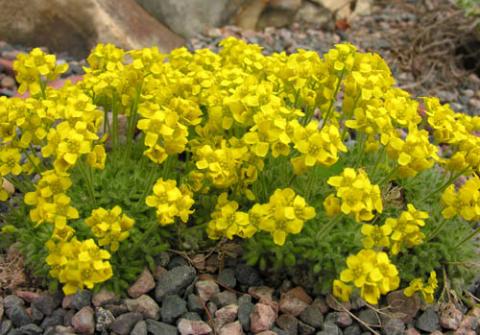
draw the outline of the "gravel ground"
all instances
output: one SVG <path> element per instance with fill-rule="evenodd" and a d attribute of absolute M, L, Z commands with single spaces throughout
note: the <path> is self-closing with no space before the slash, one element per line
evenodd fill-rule
<path fill-rule="evenodd" d="M 386 297 L 385 302 L 391 308 L 379 310 L 367 305 L 360 300 L 340 305 L 330 296 L 314 296 L 287 280 L 280 285 L 271 283 L 255 269 L 239 263 L 232 263 L 221 272 L 195 268 L 181 257 L 166 253 L 159 256 L 156 271 L 145 270 L 128 291 L 128 297 L 120 298 L 108 292 L 95 293 L 84 291 L 73 296 L 65 297 L 60 293 L 52 295 L 33 289 L 14 290 L 0 299 L 0 335 L 27 334 L 183 334 L 195 335 L 206 334 L 232 335 L 241 334 L 279 335 L 338 334 L 352 335 L 383 334 L 389 335 L 402 334 L 459 334 L 471 335 L 480 334 L 480 308 L 461 309 L 449 303 L 427 306 L 412 298 L 406 298 L 399 292 L 393 292 Z M 226 36 L 234 35 L 263 46 L 266 53 L 283 51 L 292 52 L 299 48 L 315 50 L 322 54 L 341 41 L 351 41 L 361 50 L 379 52 L 388 62 L 399 85 L 416 96 L 436 95 L 444 102 L 449 102 L 455 110 L 471 114 L 480 114 L 480 80 L 475 71 L 469 72 L 462 68 L 461 61 L 453 60 L 455 51 L 470 32 L 461 30 L 463 19 L 457 20 L 456 32 L 460 37 L 450 52 L 412 53 L 412 36 L 448 37 L 451 26 L 439 23 L 434 33 L 428 28 L 433 16 L 429 14 L 428 2 L 445 6 L 444 14 L 456 13 L 445 1 L 421 1 L 428 5 L 411 7 L 414 1 L 391 1 L 375 6 L 372 15 L 348 23 L 336 24 L 340 29 L 328 31 L 296 24 L 289 29 L 267 29 L 260 32 L 243 32 L 234 27 L 214 29 L 189 41 L 188 46 L 191 50 L 207 47 L 215 50 L 219 41 Z M 17 87 L 12 70 L 12 62 L 17 54 L 27 49 L 0 42 L 0 95 L 15 96 Z M 80 76 L 85 60 L 76 60 L 60 54 L 58 59 L 69 63 L 71 69 L 63 77 Z M 480 299 L 480 289 L 473 293 Z M 420 41 L 428 46 L 427 39 Z"/>

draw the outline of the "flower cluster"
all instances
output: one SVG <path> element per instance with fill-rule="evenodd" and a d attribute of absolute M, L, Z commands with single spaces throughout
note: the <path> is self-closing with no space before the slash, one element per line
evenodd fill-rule
<path fill-rule="evenodd" d="M 100 208 L 93 210 L 91 216 L 85 219 L 85 223 L 90 227 L 92 232 L 98 240 L 100 246 L 106 246 L 113 252 L 117 251 L 119 247 L 119 243 L 129 237 L 129 230 L 131 229 L 135 222 L 132 218 L 128 217 L 126 214 L 122 214 L 122 210 L 120 206 L 116 206 L 110 210 L 107 210 L 103 208 Z"/>
<path fill-rule="evenodd" d="M 336 296 L 344 301 L 348 300 L 352 289 L 351 285 L 360 290 L 360 296 L 369 303 L 373 304 L 377 304 L 381 294 L 385 294 L 399 287 L 400 281 L 398 270 L 390 261 L 386 252 L 378 252 L 371 249 L 362 249 L 358 254 L 349 256 L 346 261 L 347 265 L 347 269 L 343 270 L 340 275 L 340 280 L 334 280 L 333 292 Z"/>
<path fill-rule="evenodd" d="M 421 292 L 423 299 L 428 303 L 434 303 L 434 294 L 436 289 L 438 285 L 437 279 L 435 271 L 431 271 L 427 284 L 425 285 L 422 278 L 417 278 L 411 281 L 409 286 L 403 290 L 405 296 L 410 297 L 417 292 Z"/>
<path fill-rule="evenodd" d="M 236 201 L 229 201 L 226 193 L 222 193 L 218 198 L 216 208 L 212 215 L 212 219 L 209 223 L 208 227 L 209 237 L 215 239 L 221 236 L 225 236 L 230 239 L 235 235 L 245 238 L 250 238 L 258 231 L 265 231 L 272 235 L 274 243 L 278 245 L 284 245 L 288 234 L 297 234 L 301 232 L 303 228 L 304 222 L 314 218 L 316 214 L 314 208 L 307 205 L 304 198 L 298 195 L 290 188 L 284 189 L 277 189 L 270 198 L 268 203 L 264 204 L 256 204 L 247 212 L 238 211 L 239 205 Z"/>
<path fill-rule="evenodd" d="M 184 187 L 178 188 L 175 180 L 163 180 L 163 178 L 159 178 L 153 187 L 153 194 L 146 197 L 145 201 L 148 206 L 156 208 L 156 214 L 159 224 L 163 226 L 174 223 L 175 217 L 179 217 L 185 224 L 187 222 L 189 217 L 193 212 L 191 208 L 194 202 L 191 193 Z"/>
<path fill-rule="evenodd" d="M 64 284 L 63 289 L 65 294 L 72 294 L 86 287 L 92 289 L 94 285 L 105 281 L 112 277 L 113 274 L 111 265 L 108 261 L 110 254 L 105 250 L 100 249 L 92 239 L 82 241 L 78 241 L 75 237 L 68 241 L 59 241 L 49 240 L 46 245 L 49 254 L 45 261 L 50 267 L 50 275 L 54 278 L 58 279 L 60 283 Z"/>
<path fill-rule="evenodd" d="M 471 221 L 476 221 L 480 219 L 480 177 L 476 175 L 470 178 L 456 191 L 455 189 L 455 185 L 450 185 L 443 193 L 441 199 L 444 206 L 442 213 L 443 217 L 449 219 L 457 215 L 461 216 L 464 220 Z"/>
<path fill-rule="evenodd" d="M 374 219 L 374 212 L 381 213 L 383 209 L 382 199 L 381 197 L 379 185 L 372 185 L 365 171 L 360 169 L 356 170 L 349 168 L 345 168 L 341 175 L 330 177 L 326 182 L 336 189 L 335 197 L 328 197 L 324 204 L 327 212 L 336 213 L 335 208 L 339 207 L 342 213 L 353 216 L 357 222 L 369 221 Z"/>

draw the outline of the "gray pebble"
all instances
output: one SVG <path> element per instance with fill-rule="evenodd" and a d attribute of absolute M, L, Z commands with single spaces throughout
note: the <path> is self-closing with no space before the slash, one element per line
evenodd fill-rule
<path fill-rule="evenodd" d="M 187 304 L 182 298 L 177 295 L 168 295 L 163 298 L 163 300 L 161 309 L 161 313 L 160 311 L 162 321 L 168 323 L 172 323 L 179 317 L 183 314 L 187 312 Z"/>

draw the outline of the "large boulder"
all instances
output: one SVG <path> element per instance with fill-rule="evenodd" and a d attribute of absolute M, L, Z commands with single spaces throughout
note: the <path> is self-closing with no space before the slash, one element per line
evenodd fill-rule
<path fill-rule="evenodd" d="M 205 32 L 208 28 L 221 26 L 226 23 L 235 12 L 237 12 L 245 0 L 137 0 L 143 7 L 160 21 L 165 23 L 170 29 L 184 37 L 192 37 L 200 33 Z"/>
<path fill-rule="evenodd" d="M 73 56 L 83 57 L 87 55 L 90 49 L 100 42 L 107 43 L 113 43 L 120 47 L 127 49 L 156 46 L 162 51 L 166 52 L 183 44 L 183 39 L 161 24 L 146 11 L 134 0 L 125 0 L 119 1 L 109 0 L 0 0 L 0 38 L 14 44 L 21 44 L 29 46 L 47 46 L 51 51 L 58 52 L 66 51 Z"/>

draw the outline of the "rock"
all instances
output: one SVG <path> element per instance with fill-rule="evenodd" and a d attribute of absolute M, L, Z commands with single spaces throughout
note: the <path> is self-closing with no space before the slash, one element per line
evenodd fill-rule
<path fill-rule="evenodd" d="M 440 329 L 439 318 L 436 312 L 431 308 L 427 308 L 420 316 L 416 321 L 415 326 L 419 329 L 426 332 L 432 332 L 436 330 Z"/>
<path fill-rule="evenodd" d="M 147 323 L 143 320 L 142 320 L 138 322 L 137 323 L 132 330 L 130 334 L 131 335 L 146 335 L 148 334 L 147 329 Z"/>
<path fill-rule="evenodd" d="M 75 310 L 67 310 L 65 314 L 64 313 L 64 317 L 63 324 L 66 326 L 71 326 L 72 321 L 73 317 L 75 314 L 76 313 Z"/>
<path fill-rule="evenodd" d="M 291 314 L 295 316 L 299 315 L 308 307 L 311 302 L 312 304 L 312 298 L 300 287 L 296 287 L 282 294 L 279 305 L 280 311 L 287 314 Z"/>
<path fill-rule="evenodd" d="M 250 330 L 255 333 L 271 329 L 277 317 L 277 314 L 270 304 L 269 305 L 262 303 L 257 303 L 254 307 L 250 315 Z"/>
<path fill-rule="evenodd" d="M 108 304 L 104 306 L 107 309 L 116 317 L 127 312 L 128 312 L 128 307 L 124 304 Z"/>
<path fill-rule="evenodd" d="M 406 323 L 411 322 L 420 309 L 420 301 L 417 295 L 413 295 L 412 297 L 406 297 L 401 289 L 388 294 L 386 298 L 389 309 L 390 312 L 395 314 L 395 317 L 400 319 Z"/>
<path fill-rule="evenodd" d="M 266 331 L 263 331 L 256 334 L 257 335 L 279 335 L 275 332 L 270 330 Z"/>
<path fill-rule="evenodd" d="M 315 333 L 315 328 L 301 321 L 298 321 L 298 334 L 301 335 L 310 335 L 314 333 Z"/>
<path fill-rule="evenodd" d="M 288 10 L 280 9 L 270 9 L 263 12 L 258 21 L 256 27 L 259 30 L 263 30 L 268 27 L 280 28 L 289 26 L 293 21 L 294 17 L 292 12 Z"/>
<path fill-rule="evenodd" d="M 170 261 L 170 254 L 167 252 L 160 252 L 159 254 L 154 257 L 156 264 L 162 267 L 167 267 Z"/>
<path fill-rule="evenodd" d="M 346 312 L 333 312 L 326 315 L 325 322 L 328 322 L 336 324 L 341 328 L 345 328 L 351 325 L 353 321 L 351 315 Z"/>
<path fill-rule="evenodd" d="M 0 14 L 0 35 L 4 39 L 11 42 L 30 46 L 42 45 L 55 52 L 68 51 L 70 55 L 85 57 L 87 52 L 99 42 L 112 43 L 120 47 L 127 49 L 156 46 L 163 51 L 168 51 L 183 44 L 183 40 L 148 14 L 135 0 L 116 1 L 112 0 L 53 0 L 49 1 L 37 0 L 20 0 L 2 4 L 2 10 Z"/>
<path fill-rule="evenodd" d="M 32 319 L 27 312 L 24 306 L 23 307 L 23 302 L 22 300 L 18 298 L 21 301 L 21 305 L 17 300 L 16 304 L 10 304 L 7 300 L 8 296 L 7 296 L 4 301 L 5 301 L 5 305 L 6 309 L 5 313 L 15 327 L 19 327 L 32 323 Z"/>
<path fill-rule="evenodd" d="M 100 291 L 94 294 L 92 298 L 92 302 L 95 307 L 99 307 L 108 304 L 118 303 L 119 302 L 119 298 L 112 292 L 105 289 L 101 289 Z"/>
<path fill-rule="evenodd" d="M 317 27 L 324 27 L 328 25 L 333 23 L 333 16 L 331 12 L 322 7 L 308 1 L 303 1 L 301 8 L 297 11 L 295 16 L 294 21 L 307 23 L 313 25 Z"/>
<path fill-rule="evenodd" d="M 43 334 L 43 329 L 37 325 L 35 324 L 27 324 L 29 325 L 25 325 L 17 329 L 17 333 L 23 335 L 38 335 Z"/>
<path fill-rule="evenodd" d="M 43 320 L 45 315 L 39 310 L 34 306 L 30 306 L 32 307 L 27 308 L 27 313 L 29 313 L 33 321 L 38 323 L 39 321 Z"/>
<path fill-rule="evenodd" d="M 262 280 L 260 276 L 260 275 L 256 269 L 250 266 L 243 264 L 241 264 L 236 267 L 235 271 L 235 275 L 238 282 L 243 285 L 250 286 L 248 287 L 255 286 L 259 286 L 262 284 Z"/>
<path fill-rule="evenodd" d="M 66 311 L 60 308 L 54 311 L 51 315 L 46 317 L 42 322 L 40 325 L 43 329 L 45 329 L 49 327 L 53 327 L 58 325 L 62 325 L 64 321 L 64 317 L 66 313 Z"/>
<path fill-rule="evenodd" d="M 244 333 L 242 327 L 242 326 L 239 321 L 235 321 L 235 322 L 228 323 L 223 326 L 218 332 L 218 335 L 243 335 Z"/>
<path fill-rule="evenodd" d="M 17 290 L 16 292 L 15 290 L 15 295 L 25 301 L 29 303 L 31 303 L 36 299 L 40 297 L 40 294 L 36 292 L 29 291 Z"/>
<path fill-rule="evenodd" d="M 225 324 L 230 323 L 236 320 L 238 312 L 238 305 L 234 304 L 230 305 L 228 305 L 224 307 L 223 307 L 215 312 L 215 328 L 218 329 L 222 328 Z"/>
<path fill-rule="evenodd" d="M 44 314 L 44 315 L 49 316 L 54 312 L 54 310 L 60 306 L 61 300 L 59 296 L 55 297 L 54 297 L 50 295 L 42 295 L 32 301 L 32 307 L 36 308 Z"/>
<path fill-rule="evenodd" d="M 362 333 L 360 327 L 356 324 L 354 324 L 344 329 L 343 332 L 344 335 L 361 335 Z"/>
<path fill-rule="evenodd" d="M 254 304 L 251 301 L 251 297 L 248 295 L 244 295 L 238 299 L 239 308 L 238 311 L 238 319 L 241 323 L 242 327 L 245 331 L 249 331 L 250 329 L 250 315 L 254 308 Z"/>
<path fill-rule="evenodd" d="M 341 335 L 342 333 L 341 329 L 336 325 L 332 323 L 325 323 L 323 327 L 323 331 L 317 332 L 317 335 Z"/>
<path fill-rule="evenodd" d="M 403 335 L 405 331 L 405 325 L 403 321 L 399 319 L 395 318 L 390 318 L 392 319 L 387 320 L 384 325 L 384 329 L 385 335 Z"/>
<path fill-rule="evenodd" d="M 232 269 L 228 268 L 221 271 L 218 275 L 217 280 L 218 284 L 224 287 L 231 288 L 235 288 L 237 281 L 235 277 L 235 271 Z"/>
<path fill-rule="evenodd" d="M 210 301 L 211 297 L 220 292 L 220 289 L 218 285 L 215 281 L 211 280 L 203 280 L 195 282 L 195 287 L 197 291 L 198 296 L 205 302 Z"/>
<path fill-rule="evenodd" d="M 155 268 L 155 270 L 153 274 L 155 280 L 157 280 L 165 273 L 169 271 L 166 268 L 159 265 Z"/>
<path fill-rule="evenodd" d="M 192 312 L 186 312 L 188 313 L 184 313 L 178 321 L 183 318 L 189 320 L 202 320 L 202 319 L 198 313 Z"/>
<path fill-rule="evenodd" d="M 248 290 L 248 294 L 249 294 L 254 298 L 258 299 L 261 302 L 269 304 L 273 301 L 273 297 L 274 289 L 269 287 L 264 286 L 261 286 L 257 287 L 250 287 Z"/>
<path fill-rule="evenodd" d="M 115 319 L 114 315 L 108 310 L 102 307 L 96 307 L 95 312 L 96 323 L 95 327 L 97 331 L 103 332 L 108 330 Z"/>
<path fill-rule="evenodd" d="M 445 303 L 440 305 L 440 326 L 445 329 L 452 330 L 457 330 L 462 322 L 463 316 L 462 312 L 456 308 L 453 303 Z"/>
<path fill-rule="evenodd" d="M 206 335 L 212 332 L 212 328 L 206 323 L 203 321 L 180 319 L 180 320 L 177 327 L 181 335 Z"/>
<path fill-rule="evenodd" d="M 187 307 L 186 309 L 187 304 L 182 298 L 177 295 L 166 295 L 163 300 L 160 314 L 162 321 L 167 323 L 171 323 L 183 314 L 187 312 Z"/>
<path fill-rule="evenodd" d="M 371 15 L 372 10 L 373 0 L 356 0 L 355 5 L 355 7 L 351 16 L 351 20 L 352 19 L 358 16 L 366 16 Z"/>
<path fill-rule="evenodd" d="M 194 294 L 189 294 L 187 300 L 188 311 L 200 313 L 204 311 L 204 306 L 202 301 L 200 297 Z"/>
<path fill-rule="evenodd" d="M 329 294 L 326 299 L 325 301 L 327 305 L 327 306 L 336 311 L 340 311 L 351 310 L 352 307 L 350 302 L 343 302 L 339 301 L 332 296 L 334 295 Z"/>
<path fill-rule="evenodd" d="M 148 319 L 146 321 L 148 333 L 150 333 L 154 335 L 177 335 L 177 328 L 171 325 L 161 322 L 153 320 Z"/>
<path fill-rule="evenodd" d="M 14 89 L 16 86 L 16 80 L 9 76 L 4 76 L 6 77 L 3 77 L 0 83 L 0 87 L 1 86 L 8 89 Z"/>
<path fill-rule="evenodd" d="M 6 335 L 11 330 L 12 326 L 12 322 L 10 320 L 6 319 L 7 320 L 2 321 L 0 329 L 0 335 Z"/>
<path fill-rule="evenodd" d="M 210 314 L 215 314 L 218 308 L 213 302 L 208 302 L 206 306 Z"/>
<path fill-rule="evenodd" d="M 470 315 L 465 315 L 460 325 L 460 328 L 477 330 L 478 326 L 480 321 L 480 319 Z"/>
<path fill-rule="evenodd" d="M 78 311 L 72 318 L 72 325 L 75 331 L 76 332 L 82 334 L 94 334 L 95 329 L 95 325 L 94 312 L 92 308 L 88 306 L 85 306 Z"/>
<path fill-rule="evenodd" d="M 10 309 L 11 307 L 18 306 L 24 306 L 25 304 L 25 303 L 22 299 L 15 295 L 9 295 L 3 298 L 3 305 L 6 310 Z"/>
<path fill-rule="evenodd" d="M 286 314 L 282 314 L 277 318 L 276 322 L 277 326 L 283 330 L 289 335 L 297 335 L 298 333 L 298 319 L 293 316 L 294 315 Z"/>
<path fill-rule="evenodd" d="M 302 4 L 302 0 L 270 0 L 268 6 L 273 9 L 277 9 L 284 10 L 292 12 L 294 12 L 298 10 Z"/>
<path fill-rule="evenodd" d="M 129 313 L 122 314 L 117 317 L 113 322 L 111 325 L 111 330 L 116 333 L 120 335 L 125 335 L 130 334 L 130 332 L 135 324 L 141 320 L 142 320 L 142 314 L 137 312 L 127 312 Z"/>
<path fill-rule="evenodd" d="M 225 24 L 230 16 L 237 11 L 243 0 L 160 0 L 138 0 L 139 3 L 149 12 L 161 22 L 163 22 L 175 32 L 184 37 L 192 37 L 199 33 L 203 32 L 210 27 L 217 27 Z"/>
<path fill-rule="evenodd" d="M 133 298 L 138 298 L 138 297 L 147 293 L 152 290 L 155 286 L 155 281 L 152 274 L 150 272 L 147 268 L 145 268 L 133 285 L 129 287 L 128 292 L 129 296 Z"/>
<path fill-rule="evenodd" d="M 371 327 L 381 326 L 381 321 L 378 315 L 374 310 L 370 309 L 361 310 L 357 317 L 364 322 L 366 324 Z"/>
<path fill-rule="evenodd" d="M 158 280 L 157 285 L 155 291 L 155 299 L 159 302 L 161 302 L 164 296 L 168 294 L 179 294 L 181 290 L 185 288 L 192 283 L 195 277 L 196 273 L 195 268 L 188 266 L 179 266 L 167 272 L 160 276 Z"/>
<path fill-rule="evenodd" d="M 72 300 L 70 306 L 70 307 L 75 309 L 78 310 L 82 309 L 82 308 L 90 305 L 92 296 L 91 292 L 87 290 L 81 290 L 72 296 Z"/>
<path fill-rule="evenodd" d="M 228 291 L 223 291 L 214 295 L 210 300 L 218 306 L 221 307 L 232 304 L 237 304 L 237 298 L 235 293 Z"/>
<path fill-rule="evenodd" d="M 4 312 L 4 308 L 3 299 L 4 298 L 0 297 L 0 320 L 2 320 Z"/>
<path fill-rule="evenodd" d="M 130 312 L 137 312 L 143 315 L 145 319 L 151 319 L 158 320 L 160 317 L 160 306 L 156 303 L 154 299 L 147 295 L 143 295 L 135 299 L 125 299 L 124 302 Z"/>
<path fill-rule="evenodd" d="M 257 23 L 261 15 L 264 11 L 268 4 L 269 0 L 261 0 L 257 1 L 247 1 L 245 5 L 240 8 L 235 17 L 234 21 L 236 26 L 242 28 L 242 30 L 252 31 L 256 29 Z"/>
<path fill-rule="evenodd" d="M 183 266 L 187 266 L 188 264 L 187 260 L 183 257 L 177 255 L 172 258 L 168 264 L 167 268 L 169 269 L 167 270 L 171 270 L 176 267 Z"/>

